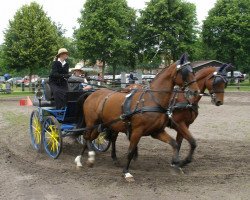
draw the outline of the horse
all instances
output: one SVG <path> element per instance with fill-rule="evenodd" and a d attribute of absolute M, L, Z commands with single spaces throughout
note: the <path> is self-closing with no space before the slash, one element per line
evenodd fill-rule
<path fill-rule="evenodd" d="M 207 89 L 211 98 L 212 103 L 217 106 L 223 105 L 224 99 L 224 89 L 226 88 L 228 80 L 226 76 L 228 71 L 232 70 L 232 64 L 223 64 L 220 68 L 212 67 L 207 67 L 200 70 L 195 74 L 196 81 L 200 90 L 200 95 L 195 98 L 193 104 L 190 104 L 183 93 L 174 93 L 172 99 L 174 100 L 169 107 L 169 111 L 168 116 L 170 120 L 167 126 L 176 130 L 177 134 L 176 139 L 178 147 L 177 148 L 179 153 L 183 139 L 184 138 L 189 142 L 190 146 L 190 150 L 187 156 L 184 160 L 180 161 L 179 166 L 183 167 L 188 164 L 191 163 L 196 146 L 196 141 L 189 130 L 189 126 L 194 122 L 198 115 L 198 102 L 200 101 L 201 97 L 205 95 L 205 90 Z M 116 148 L 115 144 L 117 137 L 115 136 L 111 138 L 112 146 L 111 156 L 114 162 L 117 163 Z M 137 88 L 140 89 L 144 86 L 137 84 L 132 84 L 125 89 L 129 90 Z M 136 149 L 134 160 L 138 158 L 138 149 Z"/>
<path fill-rule="evenodd" d="M 150 85 L 150 89 L 146 90 L 139 90 L 129 94 L 107 89 L 101 89 L 89 95 L 83 104 L 83 117 L 84 115 L 82 126 L 86 127 L 83 135 L 86 142 L 80 155 L 75 158 L 78 167 L 82 166 L 81 161 L 81 157 L 88 146 L 89 149 L 87 165 L 93 166 L 95 159 L 95 154 L 90 145 L 91 141 L 98 137 L 99 133 L 106 128 L 112 130 L 113 134 L 118 135 L 119 132 L 125 132 L 129 129 L 123 121 L 129 121 L 131 125 L 129 137 L 130 144 L 128 150 L 127 164 L 123 170 L 124 177 L 128 181 L 134 181 L 133 175 L 129 171 L 130 162 L 133 157 L 139 141 L 142 136 L 147 136 L 151 135 L 154 138 L 164 142 L 170 144 L 173 150 L 172 162 L 178 167 L 179 160 L 176 141 L 164 130 L 167 118 L 166 113 L 167 109 L 174 86 L 177 85 L 188 91 L 192 94 L 189 99 L 192 103 L 195 96 L 199 95 L 199 90 L 190 63 L 187 59 L 187 55 L 183 54 L 179 60 L 162 70 L 155 78 Z"/>

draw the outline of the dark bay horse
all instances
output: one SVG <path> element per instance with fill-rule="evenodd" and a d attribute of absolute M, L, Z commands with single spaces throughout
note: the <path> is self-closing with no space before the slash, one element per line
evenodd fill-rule
<path fill-rule="evenodd" d="M 189 143 L 190 145 L 190 150 L 187 156 L 180 164 L 181 167 L 186 165 L 192 161 L 193 154 L 196 147 L 196 141 L 189 130 L 189 126 L 194 122 L 198 115 L 198 103 L 203 95 L 200 95 L 196 97 L 192 107 L 184 108 L 182 104 L 180 109 L 175 109 L 171 119 L 172 123 L 167 124 L 172 128 L 174 128 L 177 132 L 176 140 L 178 145 L 178 151 L 180 151 L 181 145 L 184 137 Z M 223 105 L 224 99 L 224 89 L 226 88 L 228 80 L 226 79 L 227 71 L 229 71 L 233 68 L 230 64 L 223 64 L 218 70 L 216 67 L 212 67 L 204 68 L 198 71 L 195 76 L 199 87 L 202 94 L 204 94 L 206 88 L 209 92 L 209 96 L 211 97 L 211 101 L 214 105 L 218 106 Z M 184 96 L 180 93 L 177 99 L 176 104 L 185 102 Z"/>
<path fill-rule="evenodd" d="M 84 137 L 88 144 L 83 147 L 82 155 L 87 146 L 91 148 L 90 142 L 96 138 L 103 128 L 109 128 L 116 135 L 120 132 L 125 132 L 128 130 L 123 120 L 129 120 L 131 124 L 131 133 L 129 136 L 130 143 L 128 151 L 128 158 L 126 166 L 123 171 L 126 180 L 133 180 L 133 176 L 129 172 L 129 166 L 141 137 L 150 135 L 154 138 L 170 144 L 173 149 L 173 163 L 179 164 L 178 151 L 176 141 L 164 130 L 167 118 L 166 113 L 173 89 L 175 85 L 185 88 L 195 96 L 198 95 L 199 91 L 192 69 L 187 59 L 186 53 L 181 56 L 180 60 L 166 68 L 159 73 L 151 84 L 149 90 L 145 90 L 135 91 L 131 97 L 125 93 L 104 89 L 99 90 L 89 95 L 83 105 L 84 121 L 84 126 L 88 129 L 84 135 Z M 93 164 L 95 159 L 94 151 L 90 149 L 88 163 Z M 129 107 L 131 111 L 124 113 L 123 108 L 125 105 L 125 99 L 129 99 Z M 76 157 L 75 161 L 79 167 L 81 165 L 80 161 L 81 155 Z M 192 103 L 194 98 L 189 98 Z"/>
<path fill-rule="evenodd" d="M 186 165 L 192 161 L 193 154 L 196 147 L 196 142 L 189 130 L 189 126 L 194 122 L 198 115 L 198 103 L 203 95 L 206 89 L 209 91 L 209 95 L 211 98 L 211 102 L 217 106 L 222 105 L 224 100 L 224 90 L 227 84 L 227 80 L 226 76 L 228 71 L 232 70 L 232 66 L 229 64 L 223 64 L 220 68 L 212 67 L 203 68 L 196 73 L 195 76 L 201 95 L 195 97 L 194 101 L 191 106 L 183 93 L 178 93 L 174 94 L 174 103 L 173 101 L 169 108 L 171 113 L 168 113 L 169 121 L 167 126 L 176 130 L 177 132 L 176 140 L 178 145 L 178 151 L 180 151 L 181 145 L 184 137 L 190 144 L 190 150 L 188 156 L 184 160 L 179 163 L 179 166 L 182 167 Z M 114 162 L 117 162 L 115 142 L 117 137 L 112 137 L 112 147 L 111 156 Z M 127 87 L 127 89 L 142 88 L 142 85 L 134 84 Z M 139 153 L 135 152 L 135 160 L 137 157 Z"/>

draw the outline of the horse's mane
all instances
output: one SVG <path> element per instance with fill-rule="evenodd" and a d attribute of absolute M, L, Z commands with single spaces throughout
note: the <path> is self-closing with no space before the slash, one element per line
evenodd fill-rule
<path fill-rule="evenodd" d="M 212 72 L 212 69 L 217 68 L 213 66 L 208 66 L 203 68 L 202 68 L 195 72 L 197 73 L 194 73 L 198 76 L 197 80 L 199 80 L 205 77 L 206 76 L 208 75 L 206 74 L 205 73 L 202 77 L 201 75 L 201 71 L 203 70 L 207 70 L 211 69 Z"/>
<path fill-rule="evenodd" d="M 210 69 L 211 69 L 211 70 L 215 68 L 217 73 L 223 76 L 226 76 L 227 74 L 227 70 L 229 70 L 233 67 L 232 66 L 231 64 L 224 64 L 219 67 L 211 66 L 205 67 L 201 69 L 200 69 L 195 73 L 198 75 L 199 79 L 203 78 L 204 77 L 199 77 L 200 73 L 201 70 Z"/>
<path fill-rule="evenodd" d="M 157 80 L 160 75 L 168 69 L 169 69 L 170 66 L 176 63 L 177 62 L 173 63 L 169 65 L 164 67 L 154 78 L 151 82 L 152 83 L 156 80 Z"/>

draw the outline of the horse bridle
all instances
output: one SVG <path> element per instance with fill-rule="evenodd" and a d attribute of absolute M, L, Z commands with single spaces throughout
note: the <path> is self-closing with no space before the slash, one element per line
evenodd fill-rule
<path fill-rule="evenodd" d="M 224 93 L 224 90 L 216 90 L 215 88 L 216 84 L 221 83 L 219 82 L 224 82 L 225 84 L 225 89 L 227 86 L 228 81 L 226 77 L 226 76 L 220 73 L 216 72 L 215 72 L 209 77 L 208 77 L 206 81 L 210 80 L 210 79 L 214 78 L 213 81 L 212 85 L 212 89 L 213 90 L 209 91 L 209 93 L 213 102 L 215 102 L 216 98 L 216 93 Z"/>
<path fill-rule="evenodd" d="M 187 77 L 189 73 L 193 73 L 194 75 L 194 73 L 190 64 L 190 62 L 187 62 L 183 64 L 182 65 L 177 63 L 177 73 L 175 78 L 174 81 L 174 83 L 178 73 L 181 72 L 182 78 L 184 81 L 184 86 L 182 87 L 181 88 L 182 91 L 184 91 L 184 94 L 187 99 L 188 99 L 192 96 L 196 96 L 197 95 L 196 92 L 192 91 L 189 87 L 189 85 L 190 85 L 196 82 L 196 79 L 192 80 L 188 82 L 187 79 Z"/>

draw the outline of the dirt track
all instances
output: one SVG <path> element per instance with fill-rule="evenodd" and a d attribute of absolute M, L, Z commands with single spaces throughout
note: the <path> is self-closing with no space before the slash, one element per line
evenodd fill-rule
<path fill-rule="evenodd" d="M 235 93 L 226 93 L 225 104 L 219 107 L 210 104 L 208 97 L 203 97 L 200 104 L 199 117 L 191 127 L 191 131 L 197 140 L 198 146 L 194 156 L 194 161 L 188 166 L 183 169 L 186 174 L 176 174 L 170 166 L 172 152 L 171 147 L 149 137 L 143 138 L 139 145 L 139 159 L 131 164 L 131 172 L 137 180 L 133 183 L 126 183 L 121 175 L 122 168 L 114 166 L 110 157 L 110 151 L 97 155 L 96 164 L 93 168 L 84 167 L 80 170 L 76 170 L 73 160 L 78 153 L 79 145 L 73 144 L 67 137 L 64 141 L 63 152 L 57 160 L 53 160 L 44 153 L 39 154 L 32 149 L 28 132 L 29 117 L 32 107 L 19 107 L 17 101 L 0 101 L 0 199 L 109 199 L 234 199 L 249 199 L 250 193 L 250 93 Z M 117 149 L 121 164 L 125 163 L 128 144 L 125 135 L 121 134 L 118 139 Z M 181 152 L 184 156 L 188 149 L 188 144 L 185 141 Z M 171 135 L 175 135 L 174 131 L 170 130 Z"/>

